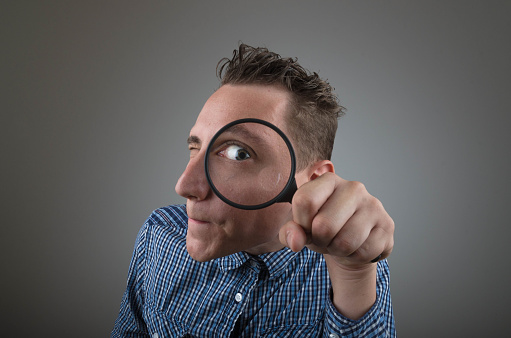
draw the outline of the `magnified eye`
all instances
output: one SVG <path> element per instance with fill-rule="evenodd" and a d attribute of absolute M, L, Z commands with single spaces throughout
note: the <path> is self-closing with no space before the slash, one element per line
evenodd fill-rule
<path fill-rule="evenodd" d="M 246 160 L 251 157 L 248 151 L 247 150 L 236 145 L 229 145 L 229 146 L 220 152 L 219 155 L 227 157 L 227 158 L 232 160 L 241 161 Z"/>

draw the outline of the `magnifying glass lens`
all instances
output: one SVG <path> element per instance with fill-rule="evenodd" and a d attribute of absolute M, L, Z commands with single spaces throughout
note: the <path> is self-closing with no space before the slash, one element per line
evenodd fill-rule
<path fill-rule="evenodd" d="M 230 204 L 245 206 L 249 208 L 263 204 L 273 200 L 286 189 L 291 176 L 294 164 L 292 151 L 282 136 L 274 129 L 266 125 L 256 122 L 243 122 L 229 126 L 217 133 L 208 147 L 208 155 L 206 165 L 206 169 L 210 179 L 210 184 L 217 195 Z"/>

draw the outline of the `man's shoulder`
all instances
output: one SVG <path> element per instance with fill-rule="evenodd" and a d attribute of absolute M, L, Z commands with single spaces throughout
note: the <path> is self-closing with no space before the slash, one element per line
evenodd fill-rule
<path fill-rule="evenodd" d="M 154 210 L 147 219 L 143 228 L 143 230 L 153 235 L 161 235 L 161 233 L 173 233 L 179 237 L 186 236 L 188 217 L 186 211 L 186 205 L 182 204 L 178 205 L 171 205 L 159 208 Z"/>
<path fill-rule="evenodd" d="M 148 218 L 148 222 L 156 224 L 177 226 L 180 227 L 186 227 L 187 225 L 188 217 L 186 211 L 186 205 L 182 204 L 178 204 L 176 205 L 171 205 L 159 208 L 154 210 Z"/>

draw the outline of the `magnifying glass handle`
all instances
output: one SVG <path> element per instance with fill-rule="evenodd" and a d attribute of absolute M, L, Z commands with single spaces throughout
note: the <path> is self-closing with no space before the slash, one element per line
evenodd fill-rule
<path fill-rule="evenodd" d="M 278 202 L 287 202 L 291 203 L 294 195 L 297 190 L 297 185 L 295 180 L 293 179 L 288 188 L 287 190 L 286 188 L 284 195 L 283 195 L 279 198 Z"/>

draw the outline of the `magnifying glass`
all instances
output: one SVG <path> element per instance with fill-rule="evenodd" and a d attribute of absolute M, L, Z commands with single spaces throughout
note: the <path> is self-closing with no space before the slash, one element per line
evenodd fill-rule
<path fill-rule="evenodd" d="M 205 171 L 208 183 L 215 194 L 224 202 L 234 207 L 247 210 L 261 209 L 279 202 L 291 202 L 293 196 L 297 189 L 295 178 L 296 166 L 296 157 L 292 146 L 286 135 L 276 126 L 266 121 L 252 118 L 247 118 L 234 121 L 221 128 L 212 138 L 207 148 L 205 158 Z"/>

